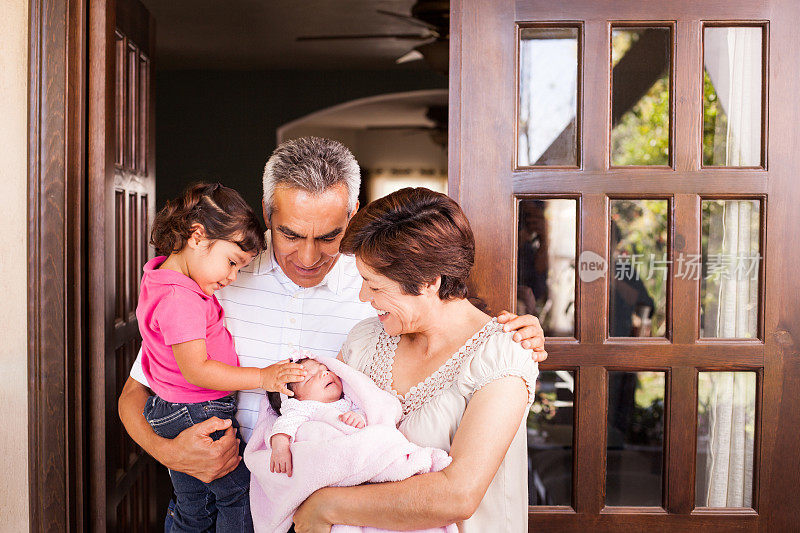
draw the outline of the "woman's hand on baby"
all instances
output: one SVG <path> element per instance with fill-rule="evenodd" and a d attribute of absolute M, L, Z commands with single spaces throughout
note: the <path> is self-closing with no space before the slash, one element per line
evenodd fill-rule
<path fill-rule="evenodd" d="M 350 426 L 360 429 L 366 426 L 363 417 L 359 414 L 353 411 L 349 411 L 338 416 L 339 420 Z"/>
<path fill-rule="evenodd" d="M 289 389 L 286 384 L 292 382 L 298 382 L 304 380 L 307 373 L 306 369 L 300 364 L 290 362 L 288 359 L 281 361 L 260 370 L 260 387 L 268 391 L 279 392 L 291 397 L 295 394 Z"/>
<path fill-rule="evenodd" d="M 270 462 L 270 471 L 274 473 L 284 473 L 291 477 L 292 475 L 292 456 L 290 446 L 290 439 L 288 435 L 282 434 L 277 434 L 272 437 L 271 442 L 272 452 Z"/>
<path fill-rule="evenodd" d="M 332 526 L 332 522 L 326 515 L 328 509 L 332 506 L 336 499 L 336 489 L 326 487 L 316 491 L 303 502 L 297 509 L 293 517 L 294 528 L 297 533 L 330 533 Z"/>

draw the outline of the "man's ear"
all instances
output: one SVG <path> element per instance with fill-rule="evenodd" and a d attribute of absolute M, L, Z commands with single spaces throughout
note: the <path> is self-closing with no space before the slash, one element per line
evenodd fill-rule
<path fill-rule="evenodd" d="M 352 211 L 349 215 L 348 218 L 348 222 L 351 220 L 358 210 L 359 208 L 359 201 L 357 200 L 354 207 Z"/>
<path fill-rule="evenodd" d="M 270 213 L 264 200 L 262 198 L 262 214 L 265 222 L 269 229 L 270 223 L 271 213 Z"/>
<path fill-rule="evenodd" d="M 199 247 L 200 243 L 206 239 L 206 234 L 205 229 L 203 225 L 199 223 L 194 223 L 191 227 L 192 232 L 189 237 L 187 241 L 187 245 L 191 248 L 195 249 Z"/>

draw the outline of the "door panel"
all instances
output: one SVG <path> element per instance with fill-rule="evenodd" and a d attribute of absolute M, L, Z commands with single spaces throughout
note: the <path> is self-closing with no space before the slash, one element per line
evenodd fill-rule
<path fill-rule="evenodd" d="M 115 311 L 110 344 L 106 357 L 106 405 L 113 407 L 127 379 L 129 371 L 141 344 L 135 312 L 137 304 L 142 265 L 152 256 L 148 230 L 152 222 L 155 191 L 153 117 L 152 59 L 154 50 L 154 24 L 152 18 L 138 0 L 116 0 L 115 47 L 115 138 L 117 159 L 114 166 L 113 194 L 114 200 L 114 277 Z M 121 424 L 115 409 L 109 408 L 108 427 L 116 443 L 116 449 L 108 447 L 107 466 L 110 476 L 107 521 L 109 527 L 119 531 L 157 530 L 162 522 L 166 504 L 158 501 L 157 478 L 162 469 L 130 439 Z"/>
<path fill-rule="evenodd" d="M 547 378 L 540 386 L 529 422 L 531 501 L 530 528 L 619 530 L 634 529 L 788 530 L 793 526 L 790 493 L 800 480 L 791 432 L 778 430 L 800 425 L 800 416 L 787 400 L 800 393 L 800 366 L 795 338 L 800 332 L 796 296 L 799 283 L 790 266 L 800 259 L 798 248 L 785 246 L 799 221 L 790 208 L 800 200 L 800 188 L 792 171 L 797 145 L 798 39 L 791 22 L 800 14 L 800 6 L 788 0 L 709 2 L 612 1 L 462 0 L 452 2 L 450 190 L 473 222 L 477 248 L 473 287 L 493 309 L 538 309 L 549 326 Z M 552 229 L 566 220 L 552 200 L 576 198 L 576 237 Z M 564 238 L 578 243 L 572 264 L 575 288 L 563 281 L 565 254 Z M 551 92 L 531 74 L 531 68 L 545 69 L 538 80 L 573 78 L 578 86 Z M 555 327 L 554 309 L 574 315 L 574 337 Z M 576 78 L 568 59 L 575 49 L 579 57 Z M 539 62 L 529 54 L 538 46 L 546 55 Z M 720 469 L 723 455 L 730 458 L 730 468 Z"/>
<path fill-rule="evenodd" d="M 154 215 L 155 184 L 153 55 L 155 48 L 155 26 L 152 17 L 138 0 L 120 0 L 93 4 L 89 15 L 94 24 L 90 34 L 89 55 L 94 58 L 90 71 L 90 205 L 105 206 L 90 222 L 90 233 L 99 245 L 89 253 L 93 269 L 93 334 L 92 389 L 97 399 L 93 404 L 93 419 L 102 421 L 93 435 L 93 479 L 94 523 L 97 530 L 132 531 L 154 531 L 162 529 L 166 504 L 164 497 L 170 486 L 166 472 L 129 438 L 119 419 L 116 407 L 118 398 L 141 343 L 135 314 L 142 266 L 153 254 L 147 240 Z"/>

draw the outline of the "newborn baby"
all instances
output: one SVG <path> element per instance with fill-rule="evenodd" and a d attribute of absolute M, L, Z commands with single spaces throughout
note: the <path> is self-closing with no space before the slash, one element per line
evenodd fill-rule
<path fill-rule="evenodd" d="M 255 529 L 259 533 L 283 533 L 291 528 L 293 515 L 301 504 L 319 488 L 333 486 L 350 486 L 403 480 L 416 474 L 442 471 L 452 460 L 442 449 L 422 447 L 410 442 L 397 428 L 403 410 L 398 399 L 390 393 L 381 389 L 366 375 L 333 358 L 300 353 L 300 362 L 307 372 L 305 379 L 292 385 L 293 398 L 288 398 L 274 393 L 267 394 L 271 409 L 263 405 L 256 426 L 244 452 L 244 460 L 251 473 L 251 507 Z M 354 531 L 377 532 L 374 528 L 356 528 L 339 524 L 333 526 L 332 531 L 342 533 Z M 452 524 L 446 528 L 438 528 L 437 532 L 457 533 L 457 527 Z"/>
<path fill-rule="evenodd" d="M 300 425 L 309 420 L 313 416 L 319 417 L 322 410 L 327 410 L 336 415 L 341 422 L 359 429 L 365 427 L 365 419 L 360 408 L 344 395 L 341 379 L 323 364 L 313 359 L 308 358 L 297 361 L 308 371 L 304 381 L 286 384 L 295 396 L 281 401 L 280 395 L 273 393 L 268 394 L 271 407 L 280 415 L 275 422 L 268 441 L 272 449 L 270 461 L 270 472 L 285 473 L 291 478 L 292 472 L 292 457 L 290 446 Z"/>

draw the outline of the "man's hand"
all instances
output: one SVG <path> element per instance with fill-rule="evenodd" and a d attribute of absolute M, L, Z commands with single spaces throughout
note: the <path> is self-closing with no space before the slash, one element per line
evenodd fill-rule
<path fill-rule="evenodd" d="M 544 333 L 538 319 L 532 315 L 526 315 L 518 316 L 507 311 L 502 311 L 498 316 L 498 322 L 504 325 L 504 331 L 508 332 L 515 331 L 513 339 L 521 344 L 523 348 L 529 349 L 533 350 L 532 357 L 535 362 L 539 362 L 544 361 L 547 357 L 547 353 L 544 346 Z"/>
<path fill-rule="evenodd" d="M 119 414 L 122 422 L 132 439 L 157 461 L 172 470 L 183 472 L 193 476 L 204 482 L 209 482 L 231 472 L 241 461 L 239 454 L 239 441 L 235 436 L 235 431 L 230 420 L 224 420 L 214 417 L 186 429 L 174 439 L 162 438 L 155 433 L 142 414 L 150 392 L 146 387 L 134 379 L 129 377 L 119 398 Z M 213 442 L 209 434 L 219 430 L 225 430 L 224 436 Z"/>
<path fill-rule="evenodd" d="M 295 395 L 286 385 L 287 383 L 303 381 L 307 373 L 306 369 L 302 365 L 295 363 L 291 363 L 288 359 L 281 361 L 260 370 L 260 387 L 268 391 L 283 393 L 290 397 Z"/>
<path fill-rule="evenodd" d="M 235 435 L 235 430 L 230 419 L 223 420 L 216 417 L 212 417 L 185 430 L 171 440 L 169 457 L 164 462 L 157 457 L 167 467 L 190 475 L 206 483 L 219 478 L 234 470 L 242 459 L 239 455 L 239 440 Z M 211 440 L 210 434 L 219 430 L 225 430 L 224 435 L 216 441 Z"/>
<path fill-rule="evenodd" d="M 360 429 L 366 426 L 363 417 L 359 414 L 353 411 L 349 411 L 338 416 L 339 420 L 348 425 Z"/>
<path fill-rule="evenodd" d="M 272 450 L 270 461 L 270 471 L 276 473 L 286 473 L 290 478 L 292 475 L 292 456 L 290 446 L 290 439 L 289 435 L 279 433 L 272 436 L 270 443 Z"/>

